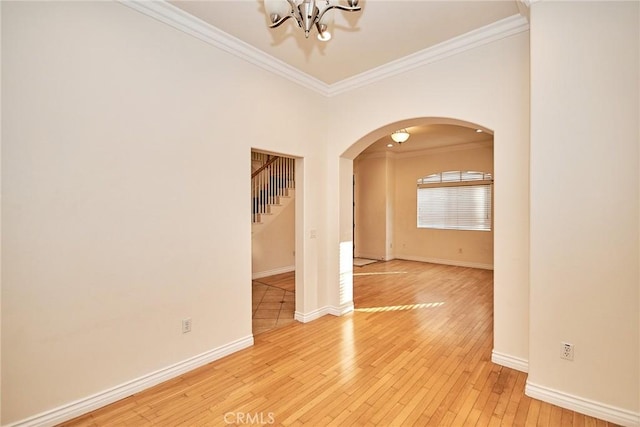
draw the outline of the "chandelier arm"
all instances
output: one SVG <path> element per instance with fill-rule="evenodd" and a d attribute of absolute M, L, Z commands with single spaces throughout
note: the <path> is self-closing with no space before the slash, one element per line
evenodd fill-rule
<path fill-rule="evenodd" d="M 289 5 L 290 9 L 290 11 L 288 15 L 281 18 L 275 22 L 271 23 L 268 28 L 276 28 L 283 24 L 286 21 L 291 18 L 295 18 L 299 26 L 300 26 L 300 21 L 296 15 L 295 14 L 296 8 L 296 4 L 294 0 L 286 0 Z"/>
<path fill-rule="evenodd" d="M 319 15 L 317 19 L 320 21 L 326 12 L 332 9 L 337 9 L 350 12 L 360 11 L 361 10 L 361 6 L 346 6 L 338 4 L 334 4 L 336 5 L 330 5 L 325 8 Z"/>
<path fill-rule="evenodd" d="M 276 28 L 283 24 L 286 21 L 291 18 L 295 18 L 294 17 L 293 15 L 288 15 L 281 18 L 277 21 L 269 25 L 269 28 Z"/>

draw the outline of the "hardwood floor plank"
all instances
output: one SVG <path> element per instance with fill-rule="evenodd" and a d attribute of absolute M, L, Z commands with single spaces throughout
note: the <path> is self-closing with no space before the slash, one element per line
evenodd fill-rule
<path fill-rule="evenodd" d="M 532 399 L 526 396 L 523 396 L 521 401 L 518 405 L 516 411 L 513 421 L 513 425 L 522 426 L 526 426 L 527 418 L 531 404 Z M 520 394 L 515 392 L 514 394 Z"/>
<path fill-rule="evenodd" d="M 574 411 L 573 416 L 573 426 L 576 427 L 584 427 L 585 425 L 585 417 L 583 414 L 575 413 Z"/>
<path fill-rule="evenodd" d="M 538 417 L 540 412 L 541 402 L 532 398 L 531 401 L 525 422 L 525 426 L 528 427 L 537 426 Z"/>
<path fill-rule="evenodd" d="M 273 417 L 274 425 L 299 426 L 364 426 L 431 425 L 440 426 L 541 425 L 605 426 L 610 424 L 524 396 L 526 374 L 490 362 L 493 345 L 493 271 L 405 261 L 391 261 L 372 264 L 358 269 L 354 279 L 354 312 L 340 317 L 325 316 L 307 324 L 295 322 L 255 336 L 255 345 L 130 397 L 65 423 L 69 426 L 225 426 L 225 416 L 240 416 L 232 424 L 241 425 L 247 420 L 259 425 L 259 417 Z M 253 292 L 260 298 L 278 298 L 287 286 L 291 288 L 293 272 L 268 279 Z"/>
<path fill-rule="evenodd" d="M 559 406 L 552 405 L 551 409 L 550 420 L 550 425 L 556 426 L 560 426 L 562 422 L 562 408 L 558 407 Z"/>
<path fill-rule="evenodd" d="M 507 421 L 511 421 L 513 417 L 508 418 L 506 413 L 507 407 L 511 397 L 512 392 L 513 392 L 516 379 L 518 372 L 514 370 L 509 369 L 504 371 L 506 379 L 501 391 L 499 393 L 499 398 L 495 408 L 494 409 L 494 413 L 499 419 Z M 495 387 L 494 390 L 498 390 Z"/>
<path fill-rule="evenodd" d="M 596 427 L 597 425 L 597 421 L 594 419 L 590 417 L 585 417 L 585 427 Z"/>
<path fill-rule="evenodd" d="M 486 381 L 481 389 L 479 394 L 467 419 L 464 425 L 471 426 L 480 425 L 479 420 L 485 407 L 491 398 L 495 393 L 492 392 L 494 386 L 498 379 L 498 377 L 501 367 L 492 364 L 492 368 L 489 373 Z"/>
<path fill-rule="evenodd" d="M 464 425 L 480 393 L 479 391 L 471 387 L 468 392 L 464 397 L 463 403 L 458 411 L 453 412 L 457 415 L 452 422 L 453 425 L 459 426 Z"/>
<path fill-rule="evenodd" d="M 545 426 L 545 427 L 550 425 L 550 421 L 552 405 L 548 404 L 549 403 L 542 402 L 537 422 L 537 426 Z"/>

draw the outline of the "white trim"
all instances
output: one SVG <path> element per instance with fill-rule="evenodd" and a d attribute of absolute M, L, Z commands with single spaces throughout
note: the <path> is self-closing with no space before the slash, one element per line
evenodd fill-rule
<path fill-rule="evenodd" d="M 529 22 L 519 13 L 407 56 L 330 85 L 292 66 L 184 11 L 163 0 L 146 1 L 136 0 L 119 0 L 120 3 L 207 43 L 257 66 L 325 96 L 329 97 L 376 82 L 471 49 L 529 30 Z"/>
<path fill-rule="evenodd" d="M 330 307 L 323 307 L 312 311 L 308 313 L 303 313 L 295 310 L 294 319 L 303 323 L 307 323 L 317 319 L 325 315 L 330 314 Z"/>
<path fill-rule="evenodd" d="M 119 0 L 122 4 L 196 38 L 259 67 L 321 94 L 326 96 L 329 90 L 329 85 L 272 56 L 200 19 L 163 0 L 146 1 L 134 0 Z"/>
<path fill-rule="evenodd" d="M 338 82 L 330 86 L 328 95 L 332 96 L 370 84 L 443 59 L 468 50 L 529 30 L 529 24 L 526 18 L 518 13 L 514 15 L 438 44 L 423 50 Z"/>
<path fill-rule="evenodd" d="M 519 12 L 523 17 L 527 19 L 528 22 L 530 22 L 530 13 L 531 1 L 529 0 L 516 0 L 516 4 Z"/>
<path fill-rule="evenodd" d="M 382 261 L 387 261 L 384 256 L 370 254 L 364 253 L 357 253 L 359 254 L 353 258 L 361 258 L 373 260 Z"/>
<path fill-rule="evenodd" d="M 539 385 L 533 384 L 527 381 L 525 389 L 525 394 L 531 397 L 568 409 L 614 423 L 629 427 L 636 427 L 640 426 L 640 413 L 627 410 L 573 395 Z"/>
<path fill-rule="evenodd" d="M 354 311 L 354 306 L 353 302 L 350 302 L 343 304 L 340 306 L 330 306 L 329 309 L 329 314 L 336 316 L 342 316 L 346 314 L 350 313 Z"/>
<path fill-rule="evenodd" d="M 381 151 L 363 152 L 357 156 L 361 159 L 388 158 L 395 159 L 412 158 L 429 155 L 436 153 L 468 150 L 480 148 L 492 148 L 493 144 L 493 140 L 489 139 L 483 141 L 469 142 L 453 145 L 415 149 L 408 149 L 401 152 L 393 151 L 389 148 L 388 151 Z"/>
<path fill-rule="evenodd" d="M 98 393 L 75 401 L 11 424 L 4 427 L 43 426 L 52 426 L 87 413 L 178 376 L 245 348 L 252 346 L 254 342 L 253 336 L 247 336 L 172 365 Z"/>
<path fill-rule="evenodd" d="M 387 158 L 395 158 L 397 157 L 397 153 L 387 149 L 387 150 L 374 151 L 370 152 L 363 152 L 357 156 L 360 159 L 364 159 Z"/>
<path fill-rule="evenodd" d="M 432 263 L 439 264 L 450 265 L 454 266 L 476 268 L 481 269 L 492 270 L 494 269 L 493 264 L 480 263 L 456 260 L 441 259 L 437 258 L 427 257 L 419 257 L 407 255 L 397 255 L 394 259 L 399 259 L 413 261 Z"/>
<path fill-rule="evenodd" d="M 402 159 L 403 158 L 412 158 L 425 155 L 432 155 L 432 154 L 445 152 L 449 153 L 453 151 L 461 151 L 482 148 L 493 148 L 493 140 L 485 140 L 483 141 L 470 142 L 453 145 L 414 150 L 407 150 L 400 153 L 394 153 L 396 158 Z"/>
<path fill-rule="evenodd" d="M 496 364 L 527 373 L 528 371 L 528 360 L 492 350 L 491 361 Z"/>
<path fill-rule="evenodd" d="M 279 274 L 295 271 L 295 265 L 293 265 L 289 266 L 281 267 L 270 270 L 260 272 L 256 272 L 252 273 L 252 280 L 253 280 L 274 275 Z"/>
<path fill-rule="evenodd" d="M 326 306 L 312 311 L 308 313 L 304 313 L 296 311 L 294 315 L 294 319 L 298 321 L 303 323 L 307 323 L 317 319 L 326 315 L 341 316 L 349 313 L 354 311 L 354 307 L 353 302 L 349 302 L 344 304 L 340 306 Z"/>

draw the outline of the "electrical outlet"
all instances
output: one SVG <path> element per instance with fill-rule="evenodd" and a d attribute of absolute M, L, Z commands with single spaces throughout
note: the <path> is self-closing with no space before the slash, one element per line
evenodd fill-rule
<path fill-rule="evenodd" d="M 574 348 L 573 344 L 564 342 L 561 343 L 562 346 L 561 349 L 561 358 L 566 360 L 573 361 L 574 359 Z"/>
<path fill-rule="evenodd" d="M 192 323 L 192 318 L 182 319 L 182 333 L 187 333 L 191 331 Z"/>

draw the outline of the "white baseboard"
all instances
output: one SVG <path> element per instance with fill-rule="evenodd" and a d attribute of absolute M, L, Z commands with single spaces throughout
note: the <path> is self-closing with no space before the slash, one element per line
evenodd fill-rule
<path fill-rule="evenodd" d="M 279 274 L 295 271 L 295 265 L 293 265 L 289 266 L 281 267 L 265 271 L 252 273 L 252 280 L 253 280 L 274 275 Z"/>
<path fill-rule="evenodd" d="M 496 364 L 527 373 L 528 371 L 528 360 L 502 353 L 493 350 L 492 352 L 491 361 Z"/>
<path fill-rule="evenodd" d="M 482 263 L 443 259 L 427 257 L 420 257 L 408 255 L 399 255 L 394 258 L 399 259 L 413 261 L 432 263 L 464 267 L 476 268 L 481 269 L 492 270 L 494 269 L 493 264 L 488 264 Z"/>
<path fill-rule="evenodd" d="M 298 321 L 303 323 L 307 323 L 317 319 L 325 315 L 330 314 L 329 307 L 323 307 L 312 311 L 308 313 L 304 313 L 296 311 L 294 315 L 294 319 Z"/>
<path fill-rule="evenodd" d="M 353 302 L 349 302 L 340 306 L 329 306 L 328 309 L 329 314 L 336 316 L 341 316 L 343 315 L 354 311 L 354 306 Z"/>
<path fill-rule="evenodd" d="M 640 426 L 640 413 L 634 412 L 591 400 L 569 394 L 531 383 L 527 381 L 525 389 L 525 394 L 531 397 L 568 409 L 627 427 L 636 427 Z"/>
<path fill-rule="evenodd" d="M 357 253 L 359 254 L 353 257 L 355 258 L 359 258 L 370 259 L 374 260 L 387 261 L 384 256 L 370 254 L 364 253 Z"/>
<path fill-rule="evenodd" d="M 247 336 L 222 346 L 156 371 L 112 388 L 75 401 L 20 421 L 15 422 L 3 427 L 22 427 L 31 426 L 45 427 L 52 426 L 77 417 L 127 397 L 214 361 L 235 352 L 253 345 L 253 336 Z"/>
<path fill-rule="evenodd" d="M 354 311 L 354 306 L 352 302 L 339 306 L 326 306 L 312 311 L 308 313 L 303 313 L 296 311 L 294 315 L 295 320 L 299 321 L 303 323 L 307 323 L 326 315 L 342 316 L 343 315 Z"/>

